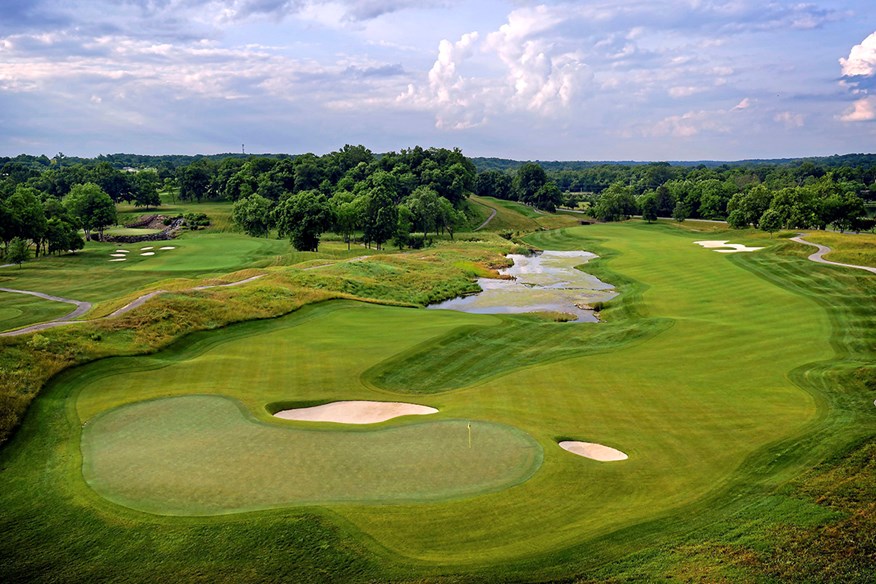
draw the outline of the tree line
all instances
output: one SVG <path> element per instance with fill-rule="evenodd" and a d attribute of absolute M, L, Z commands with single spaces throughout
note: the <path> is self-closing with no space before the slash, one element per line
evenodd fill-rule
<path fill-rule="evenodd" d="M 467 221 L 464 202 L 474 186 L 476 172 L 473 164 L 458 149 L 428 148 L 416 147 L 377 156 L 363 146 L 346 146 L 340 150 L 323 156 L 307 154 L 288 159 L 256 157 L 245 160 L 227 158 L 216 165 L 201 160 L 180 170 L 180 198 L 214 197 L 234 201 L 231 220 L 251 236 L 267 236 L 274 227 L 280 236 L 288 236 L 293 246 L 300 251 L 316 251 L 322 232 L 332 231 L 342 236 L 349 246 L 357 233 L 365 245 L 380 248 L 390 241 L 401 247 L 420 247 L 430 233 L 446 232 L 452 237 L 456 230 Z"/>
<path fill-rule="evenodd" d="M 828 157 L 818 164 L 810 160 L 774 163 L 756 162 L 718 165 L 676 166 L 665 162 L 633 165 L 605 164 L 547 170 L 537 163 L 525 163 L 513 169 L 500 170 L 489 168 L 478 173 L 475 192 L 527 203 L 550 210 L 551 203 L 585 210 L 600 221 L 618 221 L 639 213 L 647 220 L 670 216 L 680 221 L 690 218 L 697 219 L 726 220 L 733 227 L 742 228 L 746 226 L 795 229 L 823 229 L 829 225 L 841 231 L 874 229 L 874 221 L 868 217 L 867 208 L 876 202 L 876 155 L 849 155 L 842 157 Z M 551 185 L 550 203 L 543 202 L 530 185 Z"/>

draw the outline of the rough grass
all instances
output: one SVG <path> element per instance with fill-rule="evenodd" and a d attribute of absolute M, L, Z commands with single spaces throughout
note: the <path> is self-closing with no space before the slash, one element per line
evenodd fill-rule
<path fill-rule="evenodd" d="M 859 234 L 820 231 L 807 233 L 806 240 L 830 247 L 833 251 L 825 256 L 827 260 L 843 263 L 876 267 L 876 234 L 868 233 Z"/>

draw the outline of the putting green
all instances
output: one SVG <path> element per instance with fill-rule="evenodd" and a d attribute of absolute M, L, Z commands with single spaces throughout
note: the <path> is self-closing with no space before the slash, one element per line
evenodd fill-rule
<path fill-rule="evenodd" d="M 136 509 L 163 514 L 205 515 L 317 502 L 427 500 L 442 499 L 494 490 L 527 480 L 543 460 L 541 447 L 526 434 L 505 425 L 472 421 L 472 448 L 468 443 L 467 421 L 432 422 L 361 432 L 320 431 L 264 424 L 249 417 L 236 401 L 216 396 L 188 396 L 142 402 L 110 410 L 86 426 L 82 439 L 85 480 L 103 497 Z"/>

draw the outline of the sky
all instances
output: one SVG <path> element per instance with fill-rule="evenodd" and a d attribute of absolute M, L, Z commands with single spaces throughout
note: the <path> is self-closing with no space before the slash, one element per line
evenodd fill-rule
<path fill-rule="evenodd" d="M 876 151 L 876 11 L 871 0 L 601 0 L 527 2 L 515 0 L 1 0 L 0 5 L 0 155 L 35 154 L 81 156 L 116 153 L 175 154 L 332 152 L 347 144 L 363 144 L 377 153 L 420 146 L 460 147 L 465 154 L 529 160 L 729 160 L 810 156 Z"/>

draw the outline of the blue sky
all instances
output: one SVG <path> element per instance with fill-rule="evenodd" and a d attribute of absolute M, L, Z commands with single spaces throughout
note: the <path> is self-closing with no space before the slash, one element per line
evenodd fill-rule
<path fill-rule="evenodd" d="M 244 143 L 248 152 L 324 153 L 358 142 L 378 152 L 414 146 L 460 146 L 467 155 L 550 160 L 676 160 L 766 158 L 876 151 L 876 14 L 871 0 L 593 0 L 570 2 L 423 0 L 4 0 L 0 21 L 0 155 L 33 154 L 90 156 L 116 152 L 193 154 L 238 151 Z"/>

